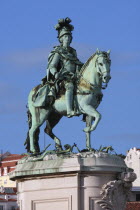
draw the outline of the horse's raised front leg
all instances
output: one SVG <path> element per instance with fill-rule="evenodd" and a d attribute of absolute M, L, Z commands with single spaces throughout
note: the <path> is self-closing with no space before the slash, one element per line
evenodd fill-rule
<path fill-rule="evenodd" d="M 101 114 L 93 107 L 90 105 L 85 105 L 81 108 L 85 111 L 86 114 L 92 117 L 93 117 L 94 121 L 94 123 L 90 126 L 85 128 L 84 130 L 85 132 L 89 132 L 95 130 L 101 118 Z"/>
<path fill-rule="evenodd" d="M 61 142 L 59 138 L 55 136 L 53 132 L 52 131 L 52 130 L 55 126 L 60 120 L 62 117 L 62 115 L 61 115 L 56 112 L 52 113 L 51 113 L 48 118 L 47 121 L 46 128 L 45 126 L 44 132 L 50 136 L 55 142 L 55 145 L 56 149 L 61 150 L 62 150 Z"/>

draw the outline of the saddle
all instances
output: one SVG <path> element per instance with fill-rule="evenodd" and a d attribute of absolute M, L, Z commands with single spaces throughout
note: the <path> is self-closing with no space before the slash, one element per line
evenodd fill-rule
<path fill-rule="evenodd" d="M 47 107 L 45 106 L 50 105 L 50 100 L 51 102 L 53 97 L 54 98 L 55 100 L 56 95 L 55 97 L 55 92 L 53 87 L 49 84 L 47 83 L 44 85 L 41 84 L 39 85 L 33 89 L 34 91 L 34 93 L 32 97 L 33 106 L 36 107 Z M 52 97 L 48 97 L 51 96 L 52 96 Z"/>
<path fill-rule="evenodd" d="M 48 107 L 53 104 L 56 99 L 58 99 L 64 95 L 65 95 L 65 90 L 66 92 L 64 81 L 60 82 L 62 83 L 55 84 L 48 82 L 44 85 L 45 84 L 41 84 L 37 86 L 33 89 L 34 93 L 32 97 L 33 106 L 37 108 L 38 107 L 45 107 L 45 109 L 48 105 Z M 75 96 L 73 102 L 74 109 L 76 113 L 79 113 L 78 102 L 77 104 L 77 99 Z M 73 96 L 76 95 L 76 87 L 73 94 Z M 56 88 L 56 86 L 59 86 L 59 88 Z"/>

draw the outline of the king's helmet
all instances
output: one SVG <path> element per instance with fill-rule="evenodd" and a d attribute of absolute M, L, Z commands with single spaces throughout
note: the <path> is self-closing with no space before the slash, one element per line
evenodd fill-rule
<path fill-rule="evenodd" d="M 56 24 L 55 27 L 55 28 L 58 32 L 58 38 L 60 39 L 63 35 L 67 34 L 71 35 L 72 38 L 72 32 L 74 28 L 74 26 L 70 24 L 71 20 L 71 19 L 67 17 L 68 18 L 63 19 L 59 19 L 58 22 L 57 26 Z"/>

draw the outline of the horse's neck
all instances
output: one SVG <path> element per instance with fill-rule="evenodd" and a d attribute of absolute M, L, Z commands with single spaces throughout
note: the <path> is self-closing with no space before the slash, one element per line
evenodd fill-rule
<path fill-rule="evenodd" d="M 97 73 L 95 65 L 95 59 L 93 58 L 89 63 L 84 72 L 83 73 L 83 78 L 84 78 L 90 82 L 91 83 L 95 85 L 97 85 L 98 79 Z"/>
<path fill-rule="evenodd" d="M 97 56 L 96 58 L 96 54 L 89 62 L 87 66 L 85 68 L 80 79 L 80 80 L 79 84 L 82 89 L 86 90 L 90 89 L 89 90 L 91 89 L 90 83 L 91 84 L 96 87 L 101 85 L 100 83 L 100 79 L 96 69 L 95 63 Z"/>

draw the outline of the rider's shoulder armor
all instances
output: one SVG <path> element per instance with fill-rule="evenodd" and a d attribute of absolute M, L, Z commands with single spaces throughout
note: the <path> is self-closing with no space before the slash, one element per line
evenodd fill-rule
<path fill-rule="evenodd" d="M 49 57 L 53 58 L 54 54 L 57 53 L 60 55 L 60 60 L 63 62 L 64 59 L 69 60 L 70 60 L 78 65 L 80 65 L 81 67 L 82 64 L 77 57 L 77 54 L 75 49 L 71 47 L 70 46 L 67 50 L 65 49 L 60 45 L 58 46 L 54 46 L 54 48 L 51 52 Z M 51 60 L 50 58 L 49 60 Z"/>

